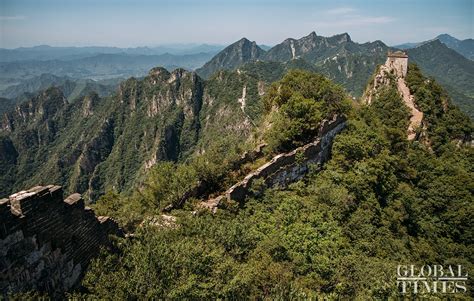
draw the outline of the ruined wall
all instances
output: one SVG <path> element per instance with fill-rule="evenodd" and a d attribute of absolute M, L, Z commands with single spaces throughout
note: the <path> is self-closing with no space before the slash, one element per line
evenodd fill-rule
<path fill-rule="evenodd" d="M 224 200 L 233 200 L 239 202 L 243 202 L 247 196 L 251 195 L 251 187 L 255 180 L 262 179 L 263 183 L 266 187 L 273 187 L 278 186 L 283 187 L 302 178 L 308 172 L 310 164 L 316 164 L 323 163 L 328 159 L 332 143 L 334 136 L 344 128 L 346 123 L 344 116 L 335 116 L 334 120 L 323 121 L 320 127 L 317 139 L 311 143 L 305 145 L 290 152 L 277 155 L 270 161 L 266 163 L 227 190 L 224 194 L 216 198 L 205 201 L 200 204 L 201 207 L 211 209 L 214 213 Z"/>
<path fill-rule="evenodd" d="M 49 293 L 54 296 L 77 287 L 91 259 L 98 254 L 100 247 L 109 245 L 109 234 L 122 235 L 121 230 L 115 222 L 107 217 L 96 217 L 92 209 L 85 207 L 84 202 L 79 194 L 73 194 L 64 200 L 62 187 L 49 185 L 44 187 L 40 186 L 11 195 L 8 199 L 0 199 L 0 297 L 10 292 L 40 291 Z"/>

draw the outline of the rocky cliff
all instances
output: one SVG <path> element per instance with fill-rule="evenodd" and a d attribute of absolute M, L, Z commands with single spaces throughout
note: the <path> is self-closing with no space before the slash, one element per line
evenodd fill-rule
<path fill-rule="evenodd" d="M 3 116 L 0 131 L 0 187 L 0 196 L 38 184 L 55 183 L 63 185 L 65 191 L 85 193 L 85 197 L 94 200 L 107 190 L 123 191 L 134 187 L 152 166 L 160 161 L 183 161 L 194 153 L 203 151 L 217 137 L 233 135 L 245 141 L 261 114 L 261 97 L 265 92 L 268 82 L 258 75 L 259 71 L 223 72 L 211 80 L 204 81 L 195 73 L 180 69 L 170 72 L 163 68 L 153 68 L 142 81 L 132 78 L 121 83 L 115 94 L 104 98 L 92 93 L 72 103 L 68 102 L 59 88 L 52 88 L 42 92 Z"/>

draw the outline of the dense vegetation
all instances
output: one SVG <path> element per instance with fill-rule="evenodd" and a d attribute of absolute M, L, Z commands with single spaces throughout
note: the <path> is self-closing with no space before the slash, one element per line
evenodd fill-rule
<path fill-rule="evenodd" d="M 343 115 L 349 111 L 350 105 L 345 94 L 341 88 L 333 83 L 323 76 L 318 74 L 295 70 L 289 72 L 282 80 L 273 84 L 266 95 L 264 100 L 264 104 L 267 111 L 275 110 L 272 119 L 272 126 L 268 132 L 266 140 L 269 142 L 269 149 L 276 152 L 281 151 L 287 151 L 307 143 L 317 135 L 318 126 L 324 118 L 331 119 L 335 114 Z"/>
<path fill-rule="evenodd" d="M 333 145 L 332 158 L 321 171 L 315 172 L 284 190 L 267 190 L 262 196 L 249 199 L 243 208 L 230 207 L 214 215 L 204 211 L 192 216 L 187 210 L 172 211 L 177 218 L 176 224 L 145 223 L 136 228 L 133 239 L 117 240 L 118 254 L 104 254 L 94 262 L 83 283 L 90 297 L 117 299 L 163 298 L 170 299 L 275 299 L 281 300 L 323 297 L 329 299 L 385 299 L 396 296 L 396 265 L 401 264 L 463 264 L 472 275 L 474 258 L 474 238 L 473 234 L 474 208 L 472 197 L 474 190 L 474 153 L 472 147 L 466 147 L 456 139 L 472 130 L 472 124 L 464 117 L 459 124 L 451 123 L 452 116 L 463 117 L 433 80 L 427 81 L 415 66 L 410 66 L 408 83 L 427 119 L 426 140 L 410 142 L 405 138 L 409 114 L 394 86 L 390 86 L 380 92 L 370 107 L 354 108 L 345 131 L 337 136 Z M 154 204 L 164 202 L 171 196 L 182 193 L 180 181 L 195 177 L 197 169 L 184 166 L 160 165 L 152 176 L 154 188 L 143 188 L 142 194 L 149 197 L 128 199 L 116 194 L 105 197 L 96 205 L 98 210 L 125 219 L 122 204 L 127 203 L 127 214 L 137 219 L 129 224 L 136 225 L 143 212 L 153 215 L 148 199 Z M 292 81 L 317 76 L 297 72 L 279 82 L 281 91 L 290 91 L 281 103 L 280 109 L 289 103 L 307 107 L 319 117 L 324 110 L 315 102 L 328 93 L 309 98 L 305 91 L 318 91 L 319 87 L 310 86 L 314 81 Z M 223 151 L 215 165 L 211 154 L 206 158 L 204 166 L 219 166 L 236 153 Z M 313 115 L 286 116 L 303 127 L 314 122 Z M 338 89 L 328 84 L 329 94 L 339 95 Z M 278 103 L 282 99 L 271 95 L 267 98 Z M 138 204 L 141 211 L 135 211 L 131 202 Z M 430 94 L 425 97 L 420 96 L 425 88 Z M 446 102 L 441 111 L 439 101 Z M 456 297 L 469 299 L 468 295 Z M 447 133 L 446 139 L 439 138 Z"/>
<path fill-rule="evenodd" d="M 426 134 L 434 150 L 437 150 L 450 141 L 455 139 L 459 141 L 470 141 L 473 128 L 471 120 L 456 107 L 452 103 L 447 93 L 436 81 L 431 78 L 425 78 L 416 64 L 409 65 L 410 71 L 407 77 L 407 83 L 411 92 L 415 97 L 416 105 L 425 113 L 424 120 L 426 130 Z"/>

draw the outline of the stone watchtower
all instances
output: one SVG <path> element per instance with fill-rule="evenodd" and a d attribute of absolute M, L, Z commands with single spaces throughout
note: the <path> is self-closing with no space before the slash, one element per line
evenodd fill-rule
<path fill-rule="evenodd" d="M 395 71 L 396 76 L 403 78 L 405 78 L 406 74 L 407 74 L 408 62 L 408 56 L 405 52 L 399 51 L 391 52 L 389 51 L 387 55 L 387 59 L 384 65 Z"/>

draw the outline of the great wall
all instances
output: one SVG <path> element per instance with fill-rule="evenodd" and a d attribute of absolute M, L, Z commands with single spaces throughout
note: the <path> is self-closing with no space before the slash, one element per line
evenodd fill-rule
<path fill-rule="evenodd" d="M 390 84 L 390 79 L 389 75 L 393 75 L 395 78 L 395 83 L 405 105 L 409 108 L 411 116 L 409 126 L 407 132 L 407 136 L 408 140 L 415 140 L 417 133 L 417 129 L 422 126 L 423 114 L 420 110 L 418 110 L 415 104 L 414 97 L 410 92 L 405 80 L 408 69 L 408 57 L 404 52 L 397 51 L 387 53 L 387 59 L 384 65 L 379 66 L 372 83 L 369 84 L 364 96 L 365 102 L 370 105 L 378 90 L 382 86 L 386 86 Z"/>
<path fill-rule="evenodd" d="M 96 217 L 92 209 L 85 207 L 83 198 L 78 194 L 74 194 L 64 199 L 62 187 L 50 185 L 48 186 L 38 186 L 28 190 L 16 193 L 5 199 L 0 199 L 0 299 L 10 293 L 33 291 L 47 293 L 53 296 L 77 288 L 87 267 L 94 256 L 98 255 L 100 248 L 110 246 L 109 235 L 124 235 L 116 222 L 107 217 L 100 216 Z"/>
<path fill-rule="evenodd" d="M 214 212 L 227 201 L 234 201 L 242 203 L 246 197 L 252 195 L 252 185 L 259 179 L 265 187 L 283 187 L 302 178 L 309 170 L 311 164 L 321 164 L 328 160 L 330 153 L 332 143 L 335 136 L 345 127 L 346 123 L 345 117 L 336 115 L 332 120 L 326 120 L 321 123 L 316 140 L 298 148 L 288 153 L 279 154 L 275 156 L 268 162 L 264 164 L 254 171 L 250 173 L 241 181 L 232 186 L 223 194 L 217 197 L 201 202 L 198 207 L 208 209 Z"/>

